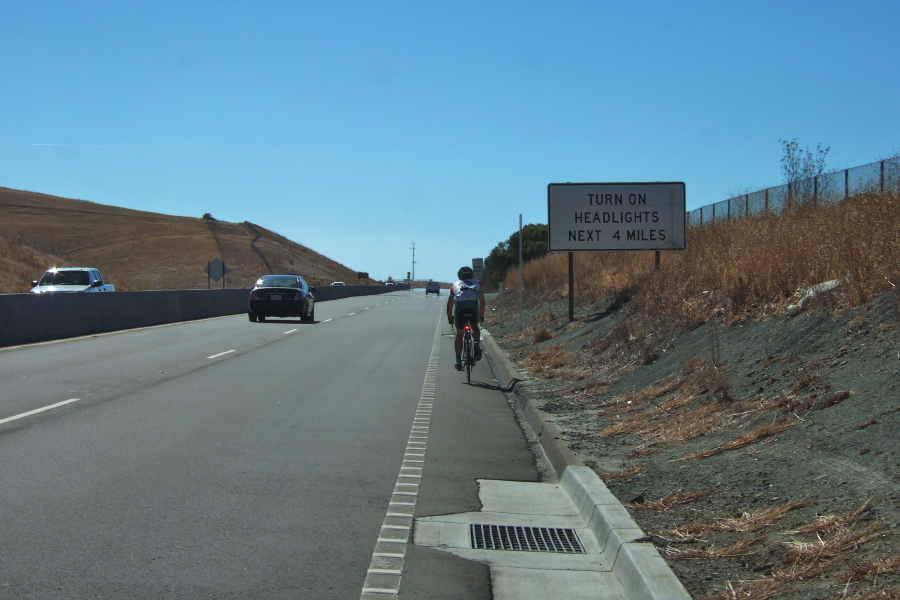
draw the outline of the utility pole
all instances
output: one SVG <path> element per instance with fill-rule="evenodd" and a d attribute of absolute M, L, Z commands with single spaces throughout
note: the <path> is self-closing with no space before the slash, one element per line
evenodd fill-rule
<path fill-rule="evenodd" d="M 519 219 L 519 268 L 519 304 L 518 327 L 521 331 L 523 327 L 523 289 L 524 285 L 523 274 L 523 249 L 522 226 L 522 215 L 520 212 Z"/>
<path fill-rule="evenodd" d="M 412 242 L 412 268 L 410 282 L 415 281 L 415 263 L 416 265 L 415 256 L 415 242 Z"/>

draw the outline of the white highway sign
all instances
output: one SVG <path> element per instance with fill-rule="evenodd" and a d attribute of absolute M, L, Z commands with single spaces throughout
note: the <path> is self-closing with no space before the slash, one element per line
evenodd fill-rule
<path fill-rule="evenodd" d="M 646 182 L 642 183 L 572 183 L 548 185 L 548 213 L 549 247 L 550 251 L 680 250 L 685 248 L 685 186 L 684 182 Z"/>

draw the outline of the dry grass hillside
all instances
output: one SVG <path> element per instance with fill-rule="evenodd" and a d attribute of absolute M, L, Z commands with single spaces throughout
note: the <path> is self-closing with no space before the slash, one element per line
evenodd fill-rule
<path fill-rule="evenodd" d="M 575 320 L 568 319 L 566 256 L 557 255 L 525 265 L 524 329 L 517 328 L 517 275 L 506 278 L 514 289 L 504 297 L 505 324 L 499 322 L 499 305 L 487 322 L 494 339 L 520 367 L 524 388 L 537 399 L 539 409 L 560 431 L 558 439 L 606 481 L 696 600 L 900 600 L 900 288 L 900 194 L 865 194 L 834 205 L 689 229 L 685 251 L 664 253 L 656 270 L 652 252 L 576 254 Z"/>
<path fill-rule="evenodd" d="M 30 282 L 51 266 L 89 266 L 99 268 L 106 279 L 122 291 L 207 288 L 208 280 L 205 270 L 209 261 L 217 258 L 225 263 L 229 271 L 225 284 L 228 288 L 249 288 L 260 275 L 271 272 L 301 273 L 312 285 L 326 285 L 335 280 L 356 283 L 357 272 L 282 236 L 252 223 L 230 223 L 208 218 L 180 217 L 128 209 L 0 187 L 0 293 L 28 292 Z"/>

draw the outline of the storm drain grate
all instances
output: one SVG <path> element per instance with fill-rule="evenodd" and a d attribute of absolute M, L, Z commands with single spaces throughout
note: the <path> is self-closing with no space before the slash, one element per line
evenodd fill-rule
<path fill-rule="evenodd" d="M 580 554 L 586 553 L 575 531 L 571 529 L 519 526 L 506 526 L 475 524 L 471 524 L 470 528 L 472 548 L 478 549 L 502 550 Z"/>

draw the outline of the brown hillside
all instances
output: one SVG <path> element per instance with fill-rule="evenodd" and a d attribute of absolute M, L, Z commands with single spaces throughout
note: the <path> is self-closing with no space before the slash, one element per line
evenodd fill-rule
<path fill-rule="evenodd" d="M 99 268 L 106 279 L 120 290 L 173 289 L 207 288 L 208 280 L 205 270 L 209 261 L 217 258 L 225 263 L 229 271 L 225 284 L 228 288 L 249 288 L 260 275 L 269 272 L 287 272 L 301 274 L 313 285 L 324 285 L 336 280 L 356 283 L 356 272 L 310 249 L 262 227 L 248 222 L 230 223 L 208 218 L 181 217 L 128 209 L 0 187 L 0 293 L 27 292 L 33 279 L 52 266 L 89 266 Z"/>

